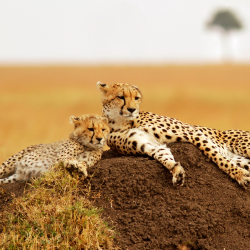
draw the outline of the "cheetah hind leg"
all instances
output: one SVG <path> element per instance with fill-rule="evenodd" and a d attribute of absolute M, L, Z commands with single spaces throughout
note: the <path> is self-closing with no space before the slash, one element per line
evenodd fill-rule
<path fill-rule="evenodd" d="M 86 178 L 88 176 L 86 163 L 84 162 L 80 162 L 74 159 L 69 159 L 71 160 L 64 160 L 63 163 L 64 166 L 67 170 L 72 171 L 74 172 L 75 170 L 79 172 L 84 174 Z"/>
<path fill-rule="evenodd" d="M 21 181 L 23 180 L 21 175 L 18 174 L 14 174 L 6 178 L 0 179 L 0 184 L 13 183 L 20 181 Z"/>
<path fill-rule="evenodd" d="M 228 156 L 230 159 L 231 160 L 235 162 L 237 166 L 238 166 L 249 171 L 250 173 L 250 159 L 246 158 L 246 157 L 235 154 L 231 152 L 228 152 Z"/>

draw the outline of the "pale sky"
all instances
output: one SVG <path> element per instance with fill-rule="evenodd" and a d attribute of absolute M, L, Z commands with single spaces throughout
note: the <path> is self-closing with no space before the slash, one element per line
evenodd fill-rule
<path fill-rule="evenodd" d="M 218 32 L 205 30 L 205 25 L 217 8 L 232 9 L 243 23 L 244 27 L 242 31 L 232 33 L 229 45 L 232 49 L 231 57 L 237 62 L 243 62 L 250 63 L 250 0 L 112 0 L 0 0 L 0 64 L 18 64 L 22 63 L 31 64 L 72 64 L 133 63 L 195 63 L 220 62 L 222 58 L 221 39 Z"/>

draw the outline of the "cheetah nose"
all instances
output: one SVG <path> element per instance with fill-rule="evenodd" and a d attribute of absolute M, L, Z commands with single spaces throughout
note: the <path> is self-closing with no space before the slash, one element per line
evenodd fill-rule
<path fill-rule="evenodd" d="M 95 138 L 100 142 L 102 139 L 103 138 Z"/>
<path fill-rule="evenodd" d="M 128 111 L 132 113 L 137 109 L 134 108 L 127 108 Z"/>

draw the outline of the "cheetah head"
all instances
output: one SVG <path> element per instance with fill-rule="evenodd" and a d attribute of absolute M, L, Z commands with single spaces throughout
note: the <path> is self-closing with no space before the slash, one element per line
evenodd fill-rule
<path fill-rule="evenodd" d="M 104 115 L 110 119 L 116 120 L 118 117 L 127 120 L 132 120 L 138 116 L 139 112 L 139 107 L 142 99 L 142 95 L 138 87 L 124 83 L 116 83 L 109 86 L 105 83 L 97 82 L 97 88 L 101 91 L 102 95 L 103 111 Z"/>
<path fill-rule="evenodd" d="M 77 141 L 79 143 L 91 149 L 98 149 L 103 148 L 106 142 L 109 132 L 108 120 L 107 118 L 96 115 L 83 115 L 78 117 L 72 116 L 70 117 L 70 121 L 74 126 L 74 131 L 70 134 L 70 138 Z"/>

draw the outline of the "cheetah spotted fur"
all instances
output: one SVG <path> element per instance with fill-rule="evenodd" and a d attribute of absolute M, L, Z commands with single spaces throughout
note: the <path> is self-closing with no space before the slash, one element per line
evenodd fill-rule
<path fill-rule="evenodd" d="M 107 118 L 101 117 L 97 115 L 84 115 L 79 117 L 71 116 L 70 121 L 74 126 L 74 130 L 70 135 L 68 139 L 48 144 L 42 144 L 31 146 L 14 155 L 4 162 L 0 167 L 0 183 L 8 183 L 20 181 L 27 181 L 34 177 L 39 177 L 57 163 L 63 163 L 64 167 L 75 170 L 87 176 L 87 167 L 90 167 L 100 160 L 103 152 L 103 146 L 105 145 L 109 132 L 108 122 Z"/>
<path fill-rule="evenodd" d="M 164 165 L 173 175 L 173 184 L 180 185 L 184 185 L 185 172 L 180 163 L 175 161 L 173 156 L 170 150 L 167 146 L 168 143 L 177 142 L 186 142 L 191 143 L 195 146 L 214 162 L 218 165 L 218 167 L 239 183 L 244 188 L 250 181 L 250 175 L 249 171 L 250 163 L 250 133 L 246 131 L 236 130 L 220 131 L 215 129 L 199 126 L 195 126 L 184 123 L 176 119 L 162 116 L 148 112 L 138 111 L 142 100 L 142 94 L 138 87 L 122 83 L 116 83 L 109 86 L 104 83 L 98 82 L 97 85 L 102 94 L 102 115 L 109 119 L 110 134 L 107 141 L 108 146 L 112 149 L 123 154 L 146 154 L 154 158 Z"/>

